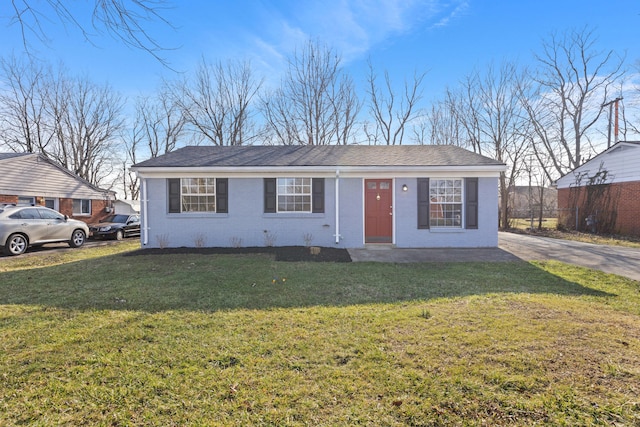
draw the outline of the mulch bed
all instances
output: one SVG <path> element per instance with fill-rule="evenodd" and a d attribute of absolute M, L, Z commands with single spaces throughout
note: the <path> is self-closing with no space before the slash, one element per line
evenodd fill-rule
<path fill-rule="evenodd" d="M 206 255 L 229 254 L 274 254 L 276 261 L 293 262 L 352 262 L 351 257 L 346 249 L 326 247 L 317 247 L 320 251 L 316 254 L 312 254 L 311 248 L 302 246 L 286 246 L 284 247 L 243 247 L 239 248 L 219 247 L 195 248 L 179 247 L 181 248 L 160 248 L 140 249 L 126 254 L 125 256 L 130 256 L 156 254 L 197 254 Z"/>

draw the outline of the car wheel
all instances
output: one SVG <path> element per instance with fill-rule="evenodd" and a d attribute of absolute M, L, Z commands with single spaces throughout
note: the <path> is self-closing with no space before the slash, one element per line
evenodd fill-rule
<path fill-rule="evenodd" d="M 25 252 L 28 246 L 28 240 L 24 235 L 20 234 L 12 234 L 7 240 L 4 249 L 4 253 L 7 255 L 14 256 L 22 254 Z"/>
<path fill-rule="evenodd" d="M 69 242 L 69 246 L 73 248 L 75 248 L 79 247 L 83 245 L 86 239 L 86 236 L 83 230 L 78 229 L 73 231 L 73 233 Z"/>
<path fill-rule="evenodd" d="M 117 230 L 115 235 L 115 239 L 119 241 L 124 239 L 124 234 L 122 230 Z"/>

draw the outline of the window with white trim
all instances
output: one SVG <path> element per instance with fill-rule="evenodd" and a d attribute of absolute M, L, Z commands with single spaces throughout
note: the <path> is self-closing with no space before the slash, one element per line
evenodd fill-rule
<path fill-rule="evenodd" d="M 438 227 L 449 228 L 462 228 L 463 185 L 463 180 L 459 178 L 435 179 L 429 179 L 429 226 L 434 228 Z"/>
<path fill-rule="evenodd" d="M 58 211 L 58 199 L 54 198 L 46 198 L 44 199 L 45 203 L 45 207 Z"/>
<path fill-rule="evenodd" d="M 277 202 L 278 212 L 312 212 L 312 178 L 301 178 L 277 178 Z"/>
<path fill-rule="evenodd" d="M 91 200 L 89 199 L 73 199 L 73 215 L 91 215 Z"/>
<path fill-rule="evenodd" d="M 35 206 L 35 197 L 27 196 L 18 196 L 18 205 L 24 205 L 31 206 Z"/>
<path fill-rule="evenodd" d="M 181 178 L 181 212 L 216 212 L 216 191 L 215 178 Z"/>

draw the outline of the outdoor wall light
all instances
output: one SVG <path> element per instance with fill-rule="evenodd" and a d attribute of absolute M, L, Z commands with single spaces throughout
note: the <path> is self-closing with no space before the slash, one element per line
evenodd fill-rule
<path fill-rule="evenodd" d="M 407 192 L 408 190 L 408 186 L 405 184 L 403 184 L 402 189 L 403 192 Z"/>

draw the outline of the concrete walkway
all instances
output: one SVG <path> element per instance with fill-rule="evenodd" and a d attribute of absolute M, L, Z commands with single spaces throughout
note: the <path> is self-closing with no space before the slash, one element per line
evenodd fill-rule
<path fill-rule="evenodd" d="M 354 262 L 372 261 L 401 263 L 406 262 L 498 262 L 522 260 L 555 260 L 625 276 L 640 282 L 640 249 L 575 242 L 566 240 L 499 232 L 499 248 L 460 249 L 454 248 L 422 249 L 402 249 L 385 247 L 361 249 L 349 249 L 350 256 Z"/>

